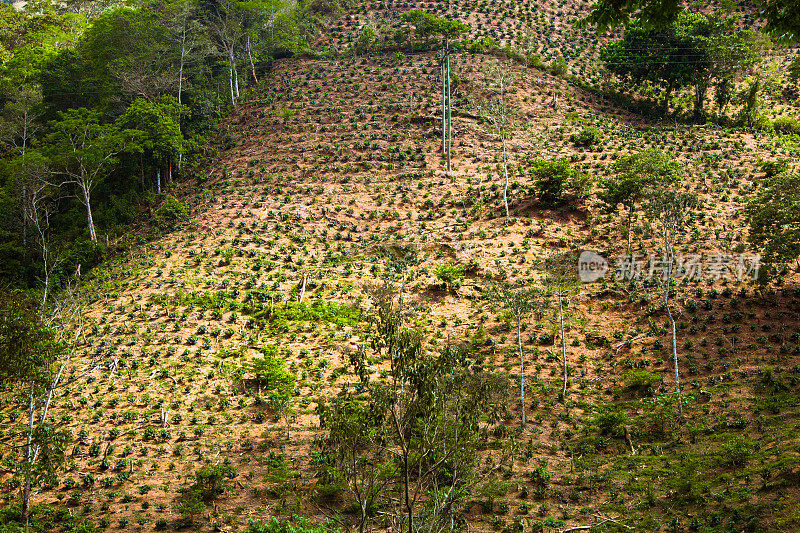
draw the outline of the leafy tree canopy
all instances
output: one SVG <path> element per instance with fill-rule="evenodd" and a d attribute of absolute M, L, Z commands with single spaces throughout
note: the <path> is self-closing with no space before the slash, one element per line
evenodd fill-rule
<path fill-rule="evenodd" d="M 413 9 L 402 14 L 401 19 L 405 22 L 414 26 L 417 35 L 427 41 L 432 37 L 438 36 L 444 39 L 453 39 L 458 37 L 469 30 L 469 26 L 458 21 L 437 17 L 421 9 Z"/>
<path fill-rule="evenodd" d="M 684 7 L 684 3 L 679 0 L 597 0 L 587 17 L 578 22 L 579 28 L 591 25 L 602 31 L 611 27 L 636 23 L 650 29 L 659 29 L 667 27 L 677 20 Z M 796 0 L 757 0 L 755 3 L 759 14 L 766 22 L 765 30 L 784 40 L 793 41 L 800 39 L 800 12 Z"/>
<path fill-rule="evenodd" d="M 587 17 L 579 22 L 580 26 L 593 25 L 599 30 L 605 30 L 612 26 L 627 25 L 637 18 L 645 27 L 652 28 L 666 27 L 675 20 L 682 9 L 682 2 L 678 0 L 597 0 Z"/>
<path fill-rule="evenodd" d="M 534 181 L 534 186 L 539 193 L 542 202 L 552 205 L 560 204 L 575 200 L 581 200 L 587 196 L 591 183 L 591 176 L 572 168 L 569 159 L 561 159 L 552 161 L 536 159 L 531 161 L 531 174 Z"/>
<path fill-rule="evenodd" d="M 0 292 L 0 383 L 5 384 L 24 383 L 34 387 L 48 384 L 51 378 L 52 366 L 62 347 L 55 339 L 53 332 L 41 323 L 34 303 L 18 293 Z"/>
<path fill-rule="evenodd" d="M 703 101 L 710 83 L 726 85 L 738 73 L 753 66 L 758 60 L 752 31 L 744 31 L 736 28 L 736 18 L 697 13 L 682 10 L 669 25 L 657 27 L 648 26 L 640 18 L 633 21 L 626 27 L 622 40 L 606 45 L 601 51 L 601 58 L 611 72 L 638 85 L 647 82 L 664 88 L 664 110 L 668 107 L 669 98 L 673 90 L 692 85 L 696 88 L 695 109 L 698 115 L 703 115 Z"/>
<path fill-rule="evenodd" d="M 675 183 L 680 178 L 680 168 L 676 161 L 657 149 L 650 149 L 633 154 L 623 156 L 616 160 L 615 165 L 616 175 L 605 179 L 601 182 L 601 189 L 597 196 L 605 206 L 608 211 L 612 211 L 620 204 L 630 209 L 645 197 L 646 192 L 658 183 L 667 184 Z"/>
<path fill-rule="evenodd" d="M 165 95 L 152 102 L 139 97 L 133 101 L 122 116 L 116 121 L 120 129 L 128 130 L 134 133 L 131 143 L 126 143 L 126 151 L 143 152 L 150 152 L 156 160 L 163 160 L 172 157 L 176 157 L 182 151 L 183 137 L 180 127 L 180 115 L 187 113 L 187 108 L 177 103 L 177 99 L 173 96 Z"/>
<path fill-rule="evenodd" d="M 795 0 L 762 0 L 762 14 L 767 22 L 765 29 L 782 40 L 792 41 L 796 41 L 800 40 L 800 7 Z"/>
<path fill-rule="evenodd" d="M 764 188 L 747 206 L 746 213 L 750 228 L 750 241 L 763 250 L 765 263 L 781 263 L 794 260 L 800 255 L 800 173 L 792 172 L 785 172 L 768 178 Z"/>

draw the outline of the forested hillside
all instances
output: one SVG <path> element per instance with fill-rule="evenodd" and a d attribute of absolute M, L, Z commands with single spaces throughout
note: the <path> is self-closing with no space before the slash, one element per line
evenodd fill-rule
<path fill-rule="evenodd" d="M 668 0 L 548 4 L 494 1 L 181 1 L 115 5 L 95 2 L 0 4 L 0 483 L 0 531 L 236 531 L 281 533 L 499 531 L 794 531 L 800 528 L 800 408 L 800 206 L 797 17 L 789 0 L 687 5 Z"/>

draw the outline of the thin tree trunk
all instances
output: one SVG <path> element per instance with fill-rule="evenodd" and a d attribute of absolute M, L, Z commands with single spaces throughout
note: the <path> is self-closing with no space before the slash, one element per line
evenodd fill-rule
<path fill-rule="evenodd" d="M 446 57 L 447 65 L 447 139 L 447 164 L 448 174 L 451 170 L 451 161 L 452 139 L 452 118 L 451 87 L 450 62 L 449 58 L 449 49 Z"/>
<path fill-rule="evenodd" d="M 632 220 L 634 209 L 633 203 L 629 209 L 627 229 L 627 252 L 628 258 L 630 258 L 632 245 L 631 243 Z"/>
<path fill-rule="evenodd" d="M 238 74 L 238 70 L 235 57 L 234 50 L 232 44 L 230 52 L 230 60 L 233 70 L 234 86 L 236 97 L 239 98 L 240 96 Z"/>
<path fill-rule="evenodd" d="M 679 371 L 677 351 L 676 330 L 676 325 L 670 309 L 667 297 L 665 295 L 665 303 L 671 325 L 674 367 L 676 383 L 676 393 L 678 398 L 679 410 L 680 415 L 683 415 L 682 401 L 679 380 Z M 667 289 L 666 294 L 668 294 L 669 289 Z"/>
<path fill-rule="evenodd" d="M 522 416 L 522 424 L 525 425 L 526 421 L 525 401 L 524 386 L 524 361 L 523 350 L 521 340 L 521 332 L 520 317 L 518 314 L 517 319 L 517 330 L 518 344 L 520 359 L 520 388 L 521 394 Z"/>
<path fill-rule="evenodd" d="M 42 304 L 43 309 L 45 307 L 49 292 L 49 280 L 50 274 L 49 255 L 46 243 L 44 239 L 44 235 L 41 235 L 42 241 L 42 254 L 43 262 L 44 282 L 44 286 Z"/>
<path fill-rule="evenodd" d="M 161 171 L 158 167 L 156 176 L 157 192 L 160 195 L 162 190 L 161 185 Z"/>
<path fill-rule="evenodd" d="M 57 374 L 56 375 L 50 388 L 47 392 L 47 396 L 40 420 L 40 424 L 46 420 L 54 392 L 58 386 L 62 375 L 67 364 L 65 360 L 61 365 Z M 40 449 L 37 445 L 33 455 L 33 461 L 36 461 Z"/>
<path fill-rule="evenodd" d="M 32 440 L 35 412 L 35 398 L 33 385 L 31 385 L 29 400 L 29 416 L 28 431 L 26 439 L 26 465 L 25 478 L 23 488 L 22 515 L 22 520 L 27 528 L 29 521 L 29 512 L 30 502 L 32 466 Z"/>
<path fill-rule="evenodd" d="M 367 502 L 363 499 L 360 504 L 360 513 L 359 530 L 358 528 L 359 533 L 364 533 L 367 516 L 366 509 Z"/>
<path fill-rule="evenodd" d="M 235 109 L 236 104 L 236 99 L 239 95 L 238 86 L 238 77 L 236 69 L 233 45 L 232 45 L 227 49 L 229 68 L 229 81 L 230 83 L 231 99 Z"/>
<path fill-rule="evenodd" d="M 410 476 L 408 468 L 408 462 L 407 453 L 404 452 L 404 474 L 405 496 L 405 502 L 408 520 L 408 533 L 414 533 L 413 520 L 413 507 L 412 507 L 409 495 Z"/>
<path fill-rule="evenodd" d="M 37 445 L 35 449 L 32 448 L 32 439 L 34 428 L 36 401 L 33 388 L 33 384 L 31 387 L 29 405 L 29 413 L 28 434 L 26 440 L 26 468 L 25 479 L 23 487 L 22 518 L 26 526 L 29 524 L 29 515 L 31 491 L 32 480 L 31 479 L 31 473 L 33 465 L 37 460 L 40 447 Z M 61 365 L 47 393 L 47 398 L 43 408 L 39 423 L 43 423 L 46 419 L 52 399 L 53 393 L 59 383 L 64 370 L 66 366 L 66 361 Z"/>
<path fill-rule="evenodd" d="M 256 72 L 252 55 L 250 39 L 250 37 L 248 34 L 247 39 L 247 47 L 248 55 L 252 72 L 253 79 L 256 84 L 258 83 Z"/>
<path fill-rule="evenodd" d="M 708 87 L 708 80 L 703 80 L 697 81 L 695 88 L 696 92 L 695 97 L 695 110 L 694 108 L 695 117 L 699 120 L 704 118 L 704 102 Z"/>
<path fill-rule="evenodd" d="M 667 88 L 665 92 L 663 104 L 663 111 L 665 115 L 669 110 L 669 103 L 674 83 L 670 81 Z"/>
<path fill-rule="evenodd" d="M 300 295 L 299 299 L 299 303 L 302 303 L 304 296 L 306 288 L 307 276 L 307 274 L 304 274 L 302 282 L 302 286 Z"/>
<path fill-rule="evenodd" d="M 88 187 L 85 182 L 81 182 L 80 184 L 84 198 L 84 202 L 87 210 L 87 219 L 90 238 L 91 241 L 96 243 L 97 240 L 90 202 L 90 195 Z"/>
<path fill-rule="evenodd" d="M 507 155 L 505 135 L 504 132 L 501 135 L 503 154 L 503 163 L 505 182 L 503 192 L 504 208 L 505 206 L 506 223 L 508 223 L 510 219 L 509 210 L 508 204 L 507 193 L 509 186 L 509 180 L 507 168 Z"/>
<path fill-rule="evenodd" d="M 500 81 L 500 113 L 502 114 L 500 118 L 500 131 L 503 153 L 503 165 L 505 181 L 503 192 L 503 196 L 506 218 L 506 225 L 510 219 L 507 196 L 507 192 L 509 187 L 509 180 L 507 168 L 507 154 L 505 129 L 506 115 L 506 111 L 504 105 L 504 81 L 501 76 Z"/>
<path fill-rule="evenodd" d="M 665 223 L 664 230 L 664 235 L 665 249 L 667 252 L 667 259 L 668 263 L 667 272 L 668 272 L 664 294 L 664 298 L 665 306 L 671 326 L 674 369 L 676 384 L 676 392 L 678 403 L 680 416 L 683 417 L 683 411 L 681 393 L 679 379 L 679 370 L 677 350 L 677 340 L 676 325 L 669 303 L 669 292 L 671 284 L 673 259 L 674 254 L 668 232 Z"/>
<path fill-rule="evenodd" d="M 236 98 L 234 93 L 233 76 L 233 70 L 231 66 L 229 64 L 229 76 L 230 92 L 232 105 L 235 109 L 236 105 Z"/>
<path fill-rule="evenodd" d="M 23 185 L 22 193 L 23 217 L 23 248 L 27 248 L 27 240 L 28 218 L 28 204 L 27 189 L 27 185 Z"/>
<path fill-rule="evenodd" d="M 186 21 L 184 17 L 184 23 L 182 31 L 181 51 L 180 60 L 179 76 L 178 99 L 178 103 L 181 104 L 182 102 L 182 84 L 184 65 L 185 53 L 186 31 Z M 182 153 L 179 153 L 178 162 L 178 171 L 180 171 L 182 160 Z M 179 128 L 180 126 L 180 119 L 181 121 L 180 114 L 178 116 Z"/>
<path fill-rule="evenodd" d="M 26 153 L 27 142 L 28 134 L 28 110 L 26 109 L 23 115 L 23 134 L 21 151 L 21 155 L 24 157 Z"/>
<path fill-rule="evenodd" d="M 560 329 L 562 349 L 563 371 L 563 382 L 561 395 L 565 402 L 566 401 L 567 375 L 567 366 L 566 349 L 565 340 L 564 323 L 563 302 L 560 290 L 558 295 L 559 303 L 559 307 Z"/>
<path fill-rule="evenodd" d="M 184 18 L 184 22 L 182 30 L 181 45 L 180 61 L 179 68 L 179 80 L 177 100 L 180 105 L 182 102 L 182 84 L 184 65 L 185 53 L 186 31 L 186 22 Z"/>
<path fill-rule="evenodd" d="M 270 22 L 269 26 L 270 34 L 270 44 L 272 45 L 274 41 L 274 34 L 275 12 L 275 8 L 274 4 L 270 4 Z"/>
<path fill-rule="evenodd" d="M 404 505 L 406 509 L 406 513 L 408 518 L 408 533 L 414 533 L 413 522 L 413 507 L 410 496 L 410 473 L 408 461 L 409 452 L 408 447 L 398 420 L 397 407 L 392 406 L 391 411 L 393 424 L 400 443 L 403 467 L 402 477 L 404 488 Z"/>

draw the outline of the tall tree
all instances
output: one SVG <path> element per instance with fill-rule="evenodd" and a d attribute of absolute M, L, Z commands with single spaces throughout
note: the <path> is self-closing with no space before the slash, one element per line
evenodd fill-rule
<path fill-rule="evenodd" d="M 508 203 L 508 190 L 509 186 L 507 141 L 513 134 L 515 127 L 515 110 L 509 101 L 508 94 L 516 80 L 515 76 L 509 68 L 498 67 L 490 72 L 487 82 L 487 89 L 494 94 L 495 98 L 484 101 L 477 106 L 483 119 L 490 123 L 501 142 L 504 178 L 503 197 L 506 220 L 507 224 L 510 218 Z"/>
<path fill-rule="evenodd" d="M 155 10 L 120 7 L 104 13 L 92 22 L 77 47 L 79 54 L 87 61 L 95 76 L 104 79 L 125 96 L 124 104 L 138 97 L 152 101 L 161 94 L 175 94 L 179 81 L 178 63 L 179 59 L 163 15 Z"/>
<path fill-rule="evenodd" d="M 659 29 L 667 26 L 676 20 L 684 7 L 684 2 L 680 0 L 597 0 L 592 7 L 589 14 L 579 22 L 578 26 L 583 27 L 591 25 L 602 31 L 614 26 L 626 25 L 635 20 L 641 20 L 647 27 Z M 766 21 L 766 29 L 774 34 L 789 40 L 795 40 L 800 38 L 800 13 L 794 0 L 755 0 L 756 13 Z"/>
<path fill-rule="evenodd" d="M 616 160 L 614 166 L 616 174 L 602 181 L 598 198 L 609 212 L 614 211 L 620 203 L 627 211 L 627 255 L 631 255 L 631 245 L 632 223 L 636 208 L 646 197 L 647 191 L 659 184 L 669 185 L 676 182 L 680 176 L 679 166 L 676 161 L 657 149 L 650 149 L 643 151 L 623 156 Z"/>
<path fill-rule="evenodd" d="M 100 123 L 100 113 L 83 108 L 59 112 L 59 120 L 51 122 L 49 126 L 50 132 L 46 139 L 47 143 L 46 150 L 59 176 L 61 185 L 73 185 L 77 187 L 79 199 L 85 205 L 87 216 L 87 225 L 91 241 L 96 242 L 97 238 L 92 212 L 92 193 L 116 162 L 116 156 L 121 148 L 122 140 L 114 124 L 105 125 Z"/>
<path fill-rule="evenodd" d="M 713 14 L 690 13 L 684 10 L 678 17 L 674 25 L 679 36 L 690 41 L 697 52 L 697 57 L 690 64 L 692 71 L 692 81 L 695 92 L 695 117 L 702 121 L 705 117 L 705 101 L 708 90 L 714 83 L 720 84 L 732 79 L 740 73 L 752 67 L 759 59 L 752 49 L 754 43 L 751 38 L 752 31 L 744 31 L 737 28 L 738 19 L 734 17 L 724 17 Z"/>
<path fill-rule="evenodd" d="M 375 302 L 370 345 L 382 359 L 389 359 L 390 369 L 386 380 L 368 388 L 368 397 L 379 424 L 380 441 L 385 452 L 393 457 L 398 470 L 395 479 L 402 508 L 401 528 L 411 533 L 419 530 L 416 517 L 420 503 L 424 501 L 427 511 L 426 524 L 439 527 L 444 523 L 450 523 L 456 508 L 470 482 L 475 462 L 478 423 L 483 420 L 497 421 L 506 380 L 499 376 L 471 370 L 466 358 L 468 354 L 464 344 L 448 344 L 436 353 L 427 353 L 425 339 L 420 331 L 404 327 L 400 310 L 394 301 L 397 295 L 391 285 L 372 292 Z"/>
<path fill-rule="evenodd" d="M 422 39 L 424 47 L 431 46 L 433 38 L 438 38 L 441 47 L 440 66 L 442 85 L 442 150 L 447 159 L 447 170 L 450 171 L 452 135 L 451 71 L 450 59 L 452 52 L 450 45 L 451 41 L 469 31 L 469 26 L 459 21 L 443 18 L 439 18 L 421 9 L 413 9 L 401 14 L 401 20 L 413 26 L 417 37 Z"/>
<path fill-rule="evenodd" d="M 568 374 L 568 367 L 566 345 L 566 331 L 567 313 L 571 300 L 578 292 L 580 286 L 576 264 L 575 257 L 568 253 L 562 253 L 547 257 L 541 264 L 543 277 L 542 283 L 545 295 L 553 299 L 558 304 L 557 323 L 559 332 L 562 356 L 562 386 L 560 397 L 562 401 L 566 401 Z"/>
<path fill-rule="evenodd" d="M 169 95 L 165 95 L 152 102 L 140 98 L 133 101 L 123 114 L 116 121 L 118 127 L 128 131 L 133 142 L 126 143 L 125 151 L 147 152 L 155 164 L 155 179 L 157 191 L 161 192 L 162 184 L 161 180 L 162 170 L 168 184 L 172 179 L 173 162 L 183 153 L 183 137 L 180 127 L 180 118 L 187 110 L 185 106 L 181 106 L 175 97 Z"/>
<path fill-rule="evenodd" d="M 599 30 L 605 30 L 613 26 L 626 25 L 635 19 L 639 20 L 649 28 L 659 28 L 667 26 L 676 19 L 683 7 L 683 0 L 597 0 L 592 7 L 589 14 L 579 22 L 579 26 L 593 25 Z"/>
<path fill-rule="evenodd" d="M 561 205 L 573 202 L 580 202 L 588 196 L 592 181 L 591 176 L 572 167 L 569 159 L 564 158 L 553 161 L 538 159 L 529 160 L 531 176 L 535 190 L 538 192 L 540 201 L 548 205 Z"/>
<path fill-rule="evenodd" d="M 695 116 L 701 120 L 704 115 L 704 104 L 707 91 L 713 83 L 726 84 L 738 74 L 754 65 L 759 57 L 753 51 L 754 42 L 751 31 L 744 31 L 737 28 L 735 18 L 681 10 L 669 25 L 653 28 L 639 18 L 626 27 L 622 40 L 606 45 L 601 52 L 601 57 L 610 71 L 638 85 L 648 82 L 664 88 L 664 112 L 668 110 L 670 96 L 674 90 L 690 85 L 695 88 Z"/>
<path fill-rule="evenodd" d="M 27 408 L 26 426 L 4 433 L 3 445 L 22 450 L 16 463 L 17 473 L 22 479 L 22 517 L 24 525 L 28 523 L 32 487 L 44 481 L 52 482 L 57 471 L 64 460 L 64 454 L 69 435 L 69 431 L 57 429 L 46 421 L 54 389 L 58 386 L 65 365 L 59 361 L 64 356 L 64 348 L 53 331 L 43 324 L 34 304 L 17 294 L 1 293 L 0 298 L 0 383 L 14 391 L 16 400 Z M 21 436 L 22 442 L 13 441 L 15 436 Z"/>
<path fill-rule="evenodd" d="M 656 274 L 655 279 L 661 284 L 663 295 L 664 308 L 671 326 L 671 333 L 676 392 L 680 414 L 683 415 L 683 401 L 681 395 L 677 346 L 677 330 L 670 299 L 674 284 L 674 279 L 677 266 L 676 239 L 683 230 L 688 215 L 697 205 L 697 197 L 691 194 L 681 191 L 674 187 L 657 184 L 648 191 L 645 211 L 652 220 L 659 224 L 661 236 L 664 248 L 664 254 L 658 265 L 651 265 Z"/>
<path fill-rule="evenodd" d="M 26 84 L 13 90 L 9 95 L 10 97 L 0 112 L 0 139 L 15 147 L 19 155 L 24 156 L 34 138 L 40 129 L 39 118 L 41 114 L 40 106 L 42 99 L 40 89 L 32 84 Z"/>
<path fill-rule="evenodd" d="M 668 110 L 670 98 L 674 90 L 687 86 L 692 82 L 692 64 L 701 57 L 691 41 L 678 35 L 673 26 L 653 30 L 638 21 L 626 27 L 622 40 L 607 44 L 601 50 L 600 56 L 607 69 L 621 78 L 639 85 L 648 82 L 664 88 L 663 104 L 664 112 Z"/>
<path fill-rule="evenodd" d="M 796 261 L 800 255 L 800 172 L 784 172 L 768 178 L 764 188 L 747 204 L 746 213 L 750 228 L 749 239 L 764 252 L 764 261 L 767 266 L 775 267 L 787 262 Z"/>
<path fill-rule="evenodd" d="M 22 209 L 23 240 L 26 247 L 28 240 L 35 244 L 41 261 L 42 309 L 46 306 L 51 286 L 51 278 L 59 262 L 58 255 L 55 251 L 51 228 L 51 220 L 56 211 L 58 188 L 51 183 L 51 169 L 48 161 L 39 151 L 31 150 L 15 159 L 10 164 L 15 177 L 14 184 Z M 28 239 L 28 229 L 32 230 L 32 237 Z"/>
<path fill-rule="evenodd" d="M 175 95 L 179 104 L 183 104 L 183 93 L 185 89 L 186 71 L 194 64 L 205 58 L 207 49 L 204 29 L 198 19 L 199 15 L 199 8 L 195 0 L 177 0 L 174 2 L 166 5 L 164 9 L 164 21 L 172 46 L 176 49 L 173 53 L 177 58 L 177 86 Z"/>
<path fill-rule="evenodd" d="M 235 108 L 240 94 L 238 66 L 238 55 L 246 34 L 245 22 L 246 12 L 243 6 L 235 0 L 211 0 L 204 3 L 206 24 L 212 36 L 219 53 L 227 63 L 231 103 Z"/>
<path fill-rule="evenodd" d="M 524 318 L 538 308 L 540 303 L 541 291 L 530 287 L 525 282 L 518 286 L 505 282 L 506 283 L 491 286 L 487 292 L 487 299 L 494 304 L 502 306 L 510 313 L 516 322 L 517 342 L 520 361 L 520 398 L 522 413 L 522 425 L 526 423 L 524 376 L 524 357 L 521 333 L 521 323 Z"/>
<path fill-rule="evenodd" d="M 328 460 L 321 477 L 335 483 L 343 480 L 359 510 L 358 529 L 359 533 L 363 533 L 368 525 L 381 496 L 397 476 L 397 470 L 391 454 L 385 450 L 381 438 L 381 425 L 384 421 L 380 413 L 375 410 L 376 404 L 356 394 L 348 392 L 334 398 L 321 409 L 320 427 L 329 431 L 327 437 L 323 444 L 323 450 Z"/>
<path fill-rule="evenodd" d="M 762 9 L 761 14 L 766 20 L 766 30 L 783 40 L 794 42 L 800 40 L 800 10 L 794 0 L 761 0 Z"/>

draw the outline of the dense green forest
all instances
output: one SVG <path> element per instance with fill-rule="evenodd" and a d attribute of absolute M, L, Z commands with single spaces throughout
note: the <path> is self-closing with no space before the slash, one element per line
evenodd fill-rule
<path fill-rule="evenodd" d="M 122 238 L 132 224 L 146 220 L 148 211 L 152 221 L 184 215 L 180 209 L 153 213 L 169 187 L 188 178 L 201 180 L 202 164 L 209 156 L 208 139 L 216 124 L 236 106 L 244 91 L 269 69 L 273 57 L 284 57 L 307 51 L 308 39 L 316 30 L 318 12 L 328 7 L 298 4 L 292 7 L 276 2 L 145 3 L 106 8 L 96 3 L 57 5 L 31 3 L 21 12 L 3 3 L 0 30 L 2 165 L 2 270 L 5 281 L 23 287 L 57 286 L 80 268 L 85 272 L 101 258 L 108 243 Z"/>

